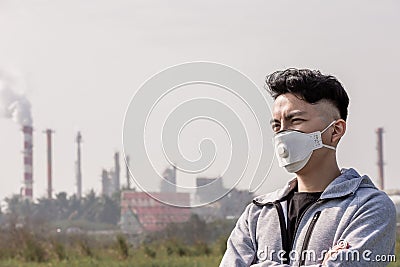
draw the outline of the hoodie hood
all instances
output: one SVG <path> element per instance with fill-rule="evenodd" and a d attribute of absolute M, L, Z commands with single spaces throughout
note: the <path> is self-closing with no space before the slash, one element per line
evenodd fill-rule
<path fill-rule="evenodd" d="M 348 169 L 341 169 L 341 175 L 334 179 L 326 188 L 321 195 L 319 199 L 327 199 L 338 198 L 346 196 L 352 194 L 357 191 L 358 188 L 376 188 L 370 178 L 366 175 L 360 176 L 358 172 L 352 168 Z M 274 192 L 264 195 L 259 196 L 253 199 L 253 203 L 257 205 L 263 205 L 271 203 L 275 201 L 280 200 L 286 196 L 297 184 L 297 178 L 293 178 L 293 179 L 289 181 L 285 187 Z"/>

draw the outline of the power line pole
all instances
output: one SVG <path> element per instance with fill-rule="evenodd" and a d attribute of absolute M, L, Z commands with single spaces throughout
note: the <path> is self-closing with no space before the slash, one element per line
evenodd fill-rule
<path fill-rule="evenodd" d="M 383 151 L 383 128 L 378 128 L 376 132 L 377 132 L 378 140 L 377 146 L 378 154 L 378 163 L 377 161 L 378 166 L 378 170 L 379 174 L 378 179 L 378 187 L 382 190 L 384 190 L 384 170 Z"/>
<path fill-rule="evenodd" d="M 76 169 L 76 173 L 77 191 L 77 198 L 80 199 L 81 199 L 82 195 L 82 180 L 81 161 L 81 147 L 82 137 L 80 132 L 78 132 L 77 135 L 76 139 L 77 147 L 77 154 Z"/>

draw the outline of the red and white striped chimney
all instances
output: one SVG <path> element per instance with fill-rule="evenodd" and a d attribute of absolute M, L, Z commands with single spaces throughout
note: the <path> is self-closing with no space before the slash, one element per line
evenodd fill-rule
<path fill-rule="evenodd" d="M 32 153 L 33 145 L 33 141 L 32 134 L 33 130 L 32 126 L 24 125 L 22 129 L 24 138 L 24 148 L 23 152 L 24 158 L 24 183 L 23 196 L 27 199 L 31 201 L 32 201 L 33 197 L 33 192 L 32 188 L 33 182 L 33 151 Z"/>

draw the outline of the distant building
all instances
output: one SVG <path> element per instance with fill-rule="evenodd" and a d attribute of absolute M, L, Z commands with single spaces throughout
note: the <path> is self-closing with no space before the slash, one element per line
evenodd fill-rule
<path fill-rule="evenodd" d="M 222 193 L 227 190 L 223 187 L 222 178 L 222 177 L 213 178 L 199 177 L 196 180 L 196 201 L 200 203 L 204 203 L 212 201 L 222 196 L 221 193 Z"/>
<path fill-rule="evenodd" d="M 166 169 L 163 173 L 163 179 L 161 182 L 160 188 L 160 192 L 167 192 L 172 193 L 176 192 L 176 167 L 174 166 Z"/>
<path fill-rule="evenodd" d="M 144 232 L 144 228 L 141 223 L 138 216 L 135 213 L 132 208 L 128 206 L 125 210 L 125 211 L 121 216 L 121 220 L 120 224 L 121 226 L 121 230 L 126 233 L 136 234 L 140 234 Z"/>
<path fill-rule="evenodd" d="M 113 168 L 108 171 L 104 169 L 103 168 L 101 176 L 102 184 L 102 194 L 111 197 L 114 193 L 119 191 L 120 189 L 120 171 L 119 158 L 119 154 L 117 151 L 114 155 L 114 168 Z"/>
<path fill-rule="evenodd" d="M 245 209 L 246 206 L 251 203 L 254 197 L 254 195 L 248 191 L 246 190 L 239 190 L 235 188 L 233 188 L 228 194 L 218 201 L 220 204 L 220 214 L 225 218 L 239 218 L 242 213 Z"/>
<path fill-rule="evenodd" d="M 131 234 L 136 234 L 142 232 L 152 232 L 161 230 L 171 223 L 181 223 L 189 220 L 191 212 L 189 208 L 180 208 L 167 205 L 154 199 L 144 192 L 136 192 L 127 190 L 121 192 L 121 230 Z M 157 198 L 168 200 L 174 203 L 182 203 L 189 207 L 190 203 L 190 194 L 186 193 L 155 193 L 150 193 Z"/>
<path fill-rule="evenodd" d="M 111 184 L 110 186 L 111 181 L 109 177 L 109 174 L 107 170 L 103 169 L 102 172 L 101 176 L 102 186 L 102 195 L 111 196 L 112 194 L 111 188 L 112 190 Z"/>
<path fill-rule="evenodd" d="M 247 191 L 239 190 L 235 188 L 231 190 L 223 186 L 222 177 L 212 178 L 200 177 L 196 179 L 196 186 L 195 203 L 208 203 L 207 205 L 192 209 L 192 212 L 198 215 L 203 219 L 207 221 L 212 221 L 216 219 L 227 218 L 238 218 L 244 210 L 247 205 L 253 200 L 253 195 Z"/>

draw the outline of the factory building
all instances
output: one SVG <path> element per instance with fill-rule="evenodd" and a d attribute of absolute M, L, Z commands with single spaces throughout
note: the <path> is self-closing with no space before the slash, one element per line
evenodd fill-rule
<path fill-rule="evenodd" d="M 119 191 L 120 189 L 120 169 L 119 158 L 119 154 L 117 151 L 114 155 L 114 167 L 112 168 L 108 171 L 104 169 L 103 168 L 101 176 L 102 186 L 102 194 L 111 197 L 114 193 Z"/>
<path fill-rule="evenodd" d="M 176 192 L 176 168 L 177 167 L 173 166 L 168 168 L 163 172 L 163 179 L 161 182 L 160 187 L 160 191 L 163 192 L 173 193 Z"/>
<path fill-rule="evenodd" d="M 138 234 L 142 232 L 150 232 L 159 231 L 165 228 L 169 223 L 181 223 L 189 220 L 191 212 L 189 208 L 180 208 L 167 205 L 156 200 L 144 192 L 138 192 L 127 190 L 121 192 L 121 230 L 127 233 L 134 234 Z M 190 203 L 190 193 L 178 193 L 154 192 L 150 195 L 152 195 L 159 199 L 163 199 L 175 203 L 183 203 L 188 207 Z"/>
<path fill-rule="evenodd" d="M 244 210 L 247 205 L 251 202 L 254 196 L 249 192 L 245 190 L 238 190 L 234 188 L 227 193 L 228 189 L 223 186 L 223 178 L 221 177 L 214 178 L 198 177 L 196 180 L 196 184 L 195 203 L 207 203 L 209 204 L 196 208 L 191 211 L 199 216 L 204 220 L 208 222 L 218 219 L 227 218 L 238 218 Z"/>
<path fill-rule="evenodd" d="M 225 192 L 225 189 L 222 182 L 222 177 L 212 178 L 202 177 L 198 177 L 196 180 L 196 192 L 195 201 L 200 203 L 213 202 L 213 200 L 217 199 L 221 196 L 221 192 Z"/>

